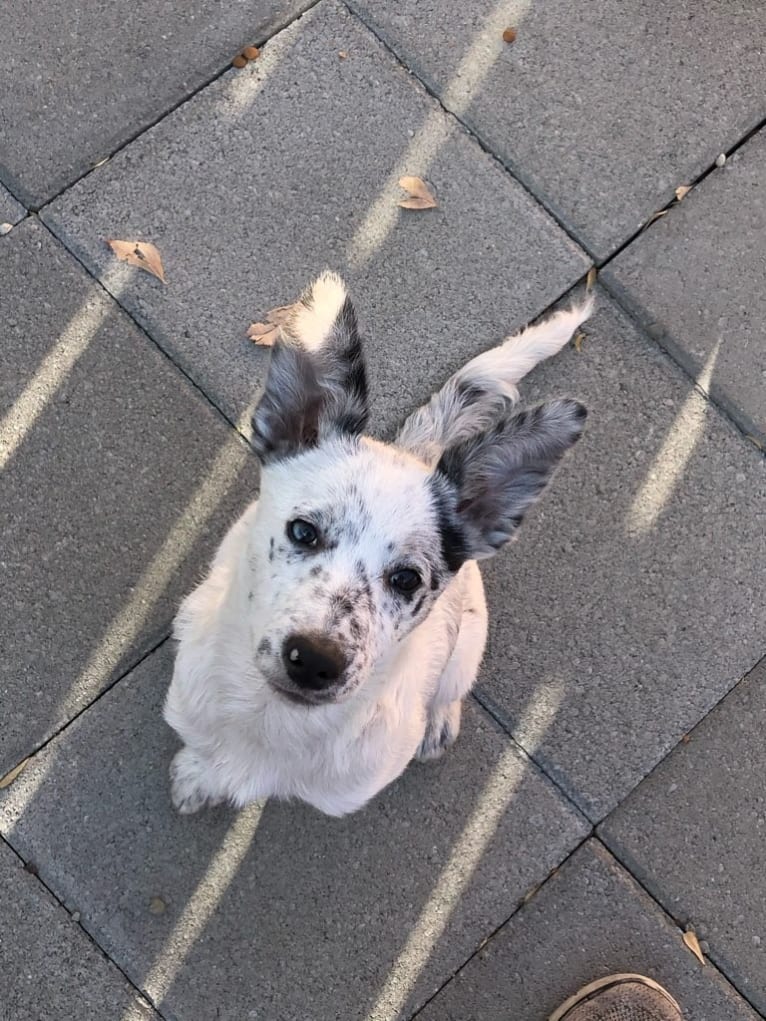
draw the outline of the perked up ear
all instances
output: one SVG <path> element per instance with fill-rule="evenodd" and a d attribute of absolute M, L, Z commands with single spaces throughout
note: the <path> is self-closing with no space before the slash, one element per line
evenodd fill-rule
<path fill-rule="evenodd" d="M 441 521 L 445 556 L 453 570 L 469 559 L 482 559 L 492 555 L 512 538 L 527 511 L 540 497 L 563 455 L 580 437 L 587 413 L 585 407 L 574 400 L 560 399 L 521 412 L 498 424 L 492 429 L 445 451 L 431 479 Z"/>
<path fill-rule="evenodd" d="M 262 462 L 267 463 L 291 456 L 318 443 L 331 433 L 357 434 L 365 428 L 368 413 L 366 374 L 354 309 L 343 282 L 336 274 L 325 272 L 314 282 L 295 305 L 282 329 L 282 335 L 273 346 L 265 388 L 253 416 L 253 443 Z"/>

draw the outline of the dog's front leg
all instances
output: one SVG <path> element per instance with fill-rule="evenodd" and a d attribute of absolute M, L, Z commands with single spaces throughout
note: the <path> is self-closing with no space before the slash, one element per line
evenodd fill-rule
<path fill-rule="evenodd" d="M 440 757 L 455 741 L 459 734 L 463 699 L 473 686 L 477 677 L 486 642 L 487 630 L 487 612 L 481 576 L 476 562 L 469 562 L 463 568 L 463 595 L 458 636 L 449 659 L 437 683 L 433 698 L 428 708 L 425 733 L 415 756 L 420 760 L 425 761 Z"/>
<path fill-rule="evenodd" d="M 215 788 L 213 766 L 190 747 L 184 746 L 175 754 L 170 767 L 172 805 L 182 814 L 193 814 L 204 806 L 217 804 L 224 800 L 224 795 Z"/>

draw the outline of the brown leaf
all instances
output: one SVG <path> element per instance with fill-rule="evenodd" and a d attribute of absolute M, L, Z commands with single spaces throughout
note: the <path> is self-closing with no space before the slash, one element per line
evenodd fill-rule
<path fill-rule="evenodd" d="M 691 930 L 683 933 L 683 941 L 687 947 L 697 958 L 703 966 L 707 963 L 700 947 L 698 939 L 695 933 Z"/>
<path fill-rule="evenodd" d="M 244 48 L 241 55 L 248 61 L 256 60 L 260 55 L 260 49 L 255 46 L 249 46 Z"/>
<path fill-rule="evenodd" d="M 247 337 L 252 340 L 256 344 L 262 346 L 272 346 L 278 337 L 280 328 L 278 324 L 266 323 L 252 323 L 247 332 Z"/>
<path fill-rule="evenodd" d="M 516 29 L 512 27 L 508 27 L 503 31 L 502 36 L 503 40 L 507 43 L 512 43 L 516 40 L 517 34 Z"/>
<path fill-rule="evenodd" d="M 586 288 L 588 291 L 592 290 L 596 282 L 598 274 L 597 268 L 593 265 L 589 270 L 586 279 Z"/>
<path fill-rule="evenodd" d="M 675 196 L 678 202 L 682 201 L 685 196 L 692 190 L 692 186 L 682 185 L 675 189 Z"/>
<path fill-rule="evenodd" d="M 691 740 L 691 736 L 687 733 L 682 736 L 681 740 L 684 745 L 689 744 Z"/>
<path fill-rule="evenodd" d="M 586 338 L 586 334 L 582 329 L 578 330 L 573 339 L 573 345 L 576 351 L 580 353 L 582 349 L 582 343 Z"/>
<path fill-rule="evenodd" d="M 13 783 L 29 763 L 30 759 L 26 758 L 2 777 L 0 780 L 0 789 L 5 789 Z"/>
<path fill-rule="evenodd" d="M 338 57 L 343 60 L 347 59 L 348 55 L 348 51 L 339 51 L 338 53 Z"/>
<path fill-rule="evenodd" d="M 409 193 L 411 196 L 398 202 L 400 207 L 408 209 L 417 209 L 419 210 L 437 207 L 437 202 L 423 180 L 421 178 L 413 176 L 404 176 L 399 179 L 399 186 Z"/>
<path fill-rule="evenodd" d="M 647 227 L 652 223 L 658 219 L 666 215 L 670 210 L 664 209 L 656 212 L 649 218 L 644 226 Z"/>
<path fill-rule="evenodd" d="M 159 250 L 152 244 L 147 242 L 135 241 L 107 240 L 108 244 L 112 249 L 117 258 L 150 273 L 166 284 L 166 280 Z"/>

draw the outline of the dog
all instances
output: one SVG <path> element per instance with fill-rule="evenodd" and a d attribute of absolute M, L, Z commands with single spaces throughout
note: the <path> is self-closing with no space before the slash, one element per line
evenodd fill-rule
<path fill-rule="evenodd" d="M 206 579 L 183 601 L 173 628 L 178 650 L 163 715 L 184 743 L 171 764 L 171 799 L 182 814 L 224 801 L 239 807 L 270 796 L 300 799 L 332 817 L 356 811 L 401 774 L 413 758 L 426 761 L 440 756 L 459 736 L 462 702 L 476 680 L 487 636 L 487 609 L 477 561 L 493 555 L 513 539 L 526 513 L 542 494 L 561 458 L 581 435 L 587 410 L 573 399 L 558 399 L 516 412 L 518 381 L 539 362 L 561 349 L 591 312 L 591 301 L 559 313 L 471 360 L 403 424 L 392 444 L 363 435 L 369 414 L 366 375 L 356 315 L 342 279 L 325 272 L 293 306 L 272 349 L 266 384 L 253 416 L 253 444 L 262 465 L 260 496 L 225 535 Z"/>

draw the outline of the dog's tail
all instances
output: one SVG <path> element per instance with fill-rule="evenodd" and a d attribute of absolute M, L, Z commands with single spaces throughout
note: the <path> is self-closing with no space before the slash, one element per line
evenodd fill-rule
<path fill-rule="evenodd" d="M 511 404 L 519 400 L 519 394 L 516 385 L 535 365 L 559 351 L 591 313 L 594 299 L 589 296 L 584 303 L 567 310 L 557 312 L 545 320 L 527 328 L 498 346 L 479 355 L 458 370 L 432 398 L 408 417 L 397 434 L 395 443 L 432 466 L 437 463 L 443 451 L 494 425 Z"/>

